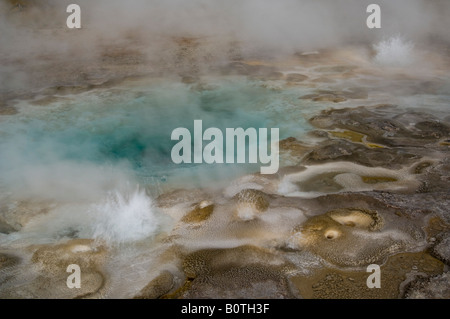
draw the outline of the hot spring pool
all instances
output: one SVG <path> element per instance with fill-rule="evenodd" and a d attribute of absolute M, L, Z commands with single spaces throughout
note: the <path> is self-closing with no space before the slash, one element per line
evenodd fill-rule
<path fill-rule="evenodd" d="M 173 164 L 169 153 L 176 142 L 170 139 L 172 130 L 178 127 L 185 127 L 192 130 L 195 119 L 202 119 L 204 127 L 231 128 L 241 128 L 281 127 L 280 139 L 292 136 L 299 137 L 310 128 L 304 115 L 316 106 L 306 104 L 299 108 L 298 91 L 285 90 L 281 93 L 262 88 L 254 83 L 241 81 L 224 81 L 210 84 L 206 90 L 196 90 L 187 85 L 176 83 L 159 83 L 146 86 L 142 83 L 134 83 L 111 89 L 97 90 L 69 97 L 65 96 L 45 106 L 27 105 L 23 102 L 20 114 L 1 118 L 0 143 L 3 151 L 0 155 L 0 167 L 3 185 L 26 183 L 27 168 L 48 173 L 40 183 L 55 179 L 54 168 L 62 165 L 82 167 L 93 167 L 123 172 L 132 179 L 137 178 L 140 184 L 145 186 L 183 183 L 183 187 L 201 186 L 209 182 L 219 183 L 255 169 L 256 165 L 219 165 Z M 70 184 L 74 174 L 69 169 L 56 179 L 63 179 Z M 91 184 L 88 174 L 84 184 Z"/>
<path fill-rule="evenodd" d="M 178 188 L 207 187 L 219 187 L 241 175 L 258 171 L 260 164 L 173 164 L 170 151 L 177 141 L 171 141 L 171 132 L 178 127 L 193 128 L 194 120 L 202 119 L 204 127 L 231 128 L 280 128 L 280 139 L 292 136 L 300 138 L 311 129 L 307 121 L 309 115 L 317 111 L 317 104 L 299 100 L 299 88 L 279 91 L 262 87 L 258 81 L 254 82 L 238 78 L 208 79 L 208 84 L 201 88 L 167 80 L 130 80 L 117 87 L 94 90 L 74 95 L 55 96 L 46 103 L 41 103 L 42 98 L 18 103 L 19 114 L 0 117 L 0 186 L 2 190 L 2 202 L 14 208 L 15 203 L 24 201 L 52 203 L 59 207 L 51 211 L 55 216 L 39 218 L 21 230 L 42 238 L 53 239 L 67 236 L 104 238 L 114 241 L 134 240 L 158 232 L 157 212 L 153 217 L 144 216 L 152 207 L 152 199 L 165 191 Z"/>

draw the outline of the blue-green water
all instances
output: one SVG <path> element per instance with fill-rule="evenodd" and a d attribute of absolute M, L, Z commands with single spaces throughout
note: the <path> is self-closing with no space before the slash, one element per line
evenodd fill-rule
<path fill-rule="evenodd" d="M 210 79 L 208 90 L 199 90 L 189 85 L 167 81 L 130 81 L 114 88 L 93 90 L 82 94 L 63 96 L 45 105 L 36 105 L 29 101 L 19 101 L 16 106 L 20 112 L 14 116 L 0 116 L 0 205 L 11 223 L 25 223 L 20 232 L 1 237 L 4 242 L 53 242 L 65 237 L 98 238 L 113 243 L 118 243 L 151 237 L 170 225 L 164 215 L 155 207 L 153 199 L 164 191 L 177 188 L 204 187 L 218 187 L 243 174 L 259 171 L 261 164 L 173 164 L 170 151 L 177 142 L 170 139 L 174 128 L 184 127 L 193 132 L 194 120 L 203 120 L 203 128 L 216 127 L 225 132 L 225 128 L 279 128 L 280 138 L 300 136 L 310 128 L 306 120 L 316 105 L 299 105 L 304 101 L 297 99 L 301 91 L 287 89 L 282 92 L 264 88 L 257 83 L 239 79 Z M 41 206 L 49 213 L 41 215 Z M 37 211 L 39 218 L 32 218 Z"/>
<path fill-rule="evenodd" d="M 28 178 L 22 174 L 28 173 L 29 166 L 48 168 L 50 176 L 53 165 L 68 163 L 76 165 L 80 172 L 83 165 L 123 171 L 142 185 L 177 184 L 186 187 L 202 185 L 209 182 L 220 183 L 244 173 L 259 170 L 259 164 L 174 164 L 171 159 L 171 149 L 177 142 L 171 140 L 171 132 L 178 127 L 184 127 L 193 132 L 194 119 L 203 120 L 203 130 L 209 127 L 218 127 L 225 133 L 225 128 L 276 127 L 280 129 L 280 138 L 301 134 L 309 127 L 298 105 L 298 92 L 278 92 L 260 87 L 257 83 L 240 80 L 214 83 L 208 90 L 196 90 L 185 84 L 164 82 L 154 84 L 132 83 L 119 88 L 98 90 L 64 98 L 47 106 L 23 105 L 18 115 L 1 117 L 0 136 L 0 172 L 5 184 L 19 184 Z M 89 184 L 89 175 L 85 180 Z"/>

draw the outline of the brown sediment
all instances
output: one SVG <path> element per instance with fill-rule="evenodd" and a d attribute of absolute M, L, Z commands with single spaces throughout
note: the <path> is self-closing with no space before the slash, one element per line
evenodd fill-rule
<path fill-rule="evenodd" d="M 52 204 L 49 200 L 43 201 L 21 200 L 23 201 L 16 201 L 12 204 L 7 206 L 1 207 L 0 216 L 0 224 L 11 232 L 19 230 L 33 218 L 37 216 L 47 214 L 50 210 Z"/>
<path fill-rule="evenodd" d="M 6 222 L 2 216 L 0 216 L 0 233 L 7 234 L 17 231 L 19 229 L 17 229 L 13 227 L 7 222 Z"/>
<path fill-rule="evenodd" d="M 336 66 L 326 66 L 320 67 L 315 69 L 316 72 L 327 73 L 341 73 L 345 72 L 352 71 L 358 68 L 357 66 L 353 65 L 340 65 Z"/>
<path fill-rule="evenodd" d="M 286 76 L 286 81 L 291 82 L 302 82 L 308 79 L 308 76 L 302 74 L 296 73 L 291 73 L 287 75 Z"/>
<path fill-rule="evenodd" d="M 65 98 L 49 95 L 30 102 L 30 104 L 40 106 L 45 106 L 54 103 L 62 102 L 68 100 Z"/>
<path fill-rule="evenodd" d="M 321 101 L 338 103 L 340 102 L 344 102 L 348 100 L 359 99 L 368 99 L 368 94 L 367 89 L 358 87 L 356 88 L 351 88 L 342 91 L 338 90 L 317 90 L 316 93 L 310 94 L 305 95 L 300 97 L 300 99 L 309 99 L 316 102 L 320 102 Z"/>
<path fill-rule="evenodd" d="M 325 173 L 317 175 L 301 183 L 297 183 L 302 191 L 309 192 L 336 192 L 342 190 L 344 187 L 335 181 L 334 178 L 338 173 L 334 172 L 329 173 L 325 172 Z"/>
<path fill-rule="evenodd" d="M 300 234 L 298 241 L 299 249 L 305 249 L 314 253 L 331 263 L 340 266 L 360 266 L 381 261 L 388 256 L 399 251 L 405 246 L 404 242 L 392 239 L 388 236 L 377 236 L 377 241 L 372 243 L 362 243 L 364 236 L 368 238 L 371 232 L 377 232 L 382 229 L 384 222 L 382 217 L 375 211 L 357 208 L 342 208 L 333 210 L 325 214 L 312 217 L 305 222 L 294 229 L 294 232 Z"/>
<path fill-rule="evenodd" d="M 204 201 L 195 205 L 193 209 L 186 214 L 181 220 L 182 222 L 191 223 L 198 223 L 206 220 L 210 217 L 214 210 L 214 204 L 206 201 Z"/>
<path fill-rule="evenodd" d="M 369 184 L 385 183 L 390 182 L 395 182 L 399 180 L 397 179 L 392 177 L 380 176 L 361 176 L 363 182 Z"/>
<path fill-rule="evenodd" d="M 20 258 L 16 256 L 10 254 L 0 253 L 0 270 L 2 270 L 6 268 L 14 266 L 20 263 Z"/>
<path fill-rule="evenodd" d="M 327 131 L 333 136 L 339 138 L 348 140 L 354 143 L 360 143 L 370 148 L 385 148 L 385 146 L 379 144 L 373 143 L 368 142 L 366 141 L 367 135 L 352 131 L 346 130 L 344 131 Z"/>
<path fill-rule="evenodd" d="M 342 208 L 340 209 L 336 209 L 328 212 L 327 215 L 342 225 L 347 226 L 360 228 L 365 229 L 371 231 L 376 231 L 381 229 L 384 225 L 384 221 L 380 214 L 376 211 L 366 209 L 354 208 Z"/>
<path fill-rule="evenodd" d="M 186 293 L 191 289 L 192 283 L 194 279 L 195 278 L 191 278 L 187 277 L 182 285 L 174 291 L 161 296 L 159 297 L 162 299 L 175 299 L 182 298 L 184 295 Z"/>
<path fill-rule="evenodd" d="M 270 204 L 268 195 L 261 191 L 253 189 L 245 189 L 240 192 L 234 196 L 234 198 L 237 202 L 239 204 L 244 204 L 242 203 L 250 204 L 255 207 L 256 211 L 262 212 L 267 210 Z"/>
<path fill-rule="evenodd" d="M 172 274 L 168 271 L 163 271 L 155 278 L 144 287 L 134 299 L 156 299 L 161 297 L 165 294 L 168 299 L 170 297 L 166 294 L 173 288 L 174 284 L 174 278 Z M 176 294 L 176 292 L 173 293 Z"/>
<path fill-rule="evenodd" d="M 362 143 L 365 136 L 364 134 L 359 133 L 346 130 L 348 131 L 329 131 L 330 134 L 336 137 L 340 138 L 344 138 L 357 143 Z"/>
<path fill-rule="evenodd" d="M 434 276 L 442 273 L 444 266 L 442 262 L 424 252 L 417 253 L 402 253 L 389 257 L 384 265 L 380 265 L 380 276 L 381 288 L 369 288 L 366 281 L 372 272 L 366 272 L 366 269 L 354 270 L 337 269 L 325 268 L 314 271 L 314 275 L 308 276 L 301 275 L 291 277 L 290 280 L 303 298 L 311 299 L 395 299 L 401 297 L 401 285 L 410 276 L 414 276 L 419 274 L 425 274 L 428 276 Z"/>
<path fill-rule="evenodd" d="M 11 106 L 4 105 L 1 101 L 0 104 L 0 116 L 5 115 L 14 115 L 18 113 L 17 109 Z"/>
<path fill-rule="evenodd" d="M 303 160 L 305 164 L 313 164 L 326 163 L 338 161 L 344 161 L 353 162 L 362 165 L 372 167 L 382 167 L 391 168 L 396 166 L 400 167 L 403 165 L 410 165 L 418 161 L 423 155 L 405 151 L 400 151 L 390 148 L 368 148 L 361 144 L 355 143 L 345 140 L 331 140 L 329 141 L 325 141 L 314 148 L 305 156 Z"/>
<path fill-rule="evenodd" d="M 106 248 L 99 246 L 95 246 L 92 240 L 84 239 L 76 239 L 63 244 L 53 245 L 41 245 L 29 248 L 35 250 L 31 258 L 31 262 L 34 266 L 39 268 L 39 276 L 29 283 L 18 288 L 11 290 L 11 288 L 2 290 L 0 295 L 3 297 L 12 298 L 19 296 L 28 296 L 32 298 L 89 298 L 100 292 L 105 287 L 106 279 L 101 270 L 106 258 Z M 72 264 L 75 264 L 79 266 L 82 272 L 81 277 L 81 288 L 75 289 L 67 289 L 66 282 L 68 276 L 67 267 Z"/>
<path fill-rule="evenodd" d="M 428 121 L 419 121 L 420 117 L 393 116 L 388 114 L 396 114 L 395 106 L 387 104 L 385 105 L 377 105 L 369 108 L 361 106 L 356 108 L 322 111 L 320 115 L 315 116 L 310 119 L 311 124 L 323 129 L 335 129 L 337 128 L 348 131 L 353 131 L 367 136 L 367 143 L 371 143 L 371 146 L 382 145 L 401 147 L 410 146 L 423 146 L 433 140 L 439 139 L 450 134 L 450 126 L 444 123 L 441 123 L 435 118 L 427 114 Z M 412 128 L 409 121 L 417 121 Z M 379 112 L 385 113 L 385 116 L 379 114 Z"/>
<path fill-rule="evenodd" d="M 333 79 L 328 77 L 318 77 L 320 78 L 316 78 L 312 80 L 312 82 L 321 83 L 333 83 L 337 81 Z"/>
<path fill-rule="evenodd" d="M 182 203 L 194 203 L 192 204 L 198 203 L 198 198 L 202 198 L 205 200 L 209 200 L 208 194 L 204 191 L 200 189 L 176 189 L 171 191 L 163 193 L 156 198 L 156 201 L 159 207 L 170 207 Z"/>
<path fill-rule="evenodd" d="M 182 287 L 175 293 L 168 295 L 173 298 L 226 298 L 232 296 L 244 298 L 259 298 L 264 297 L 290 298 L 295 297 L 290 290 L 288 282 L 285 276 L 286 267 L 290 268 L 283 259 L 272 252 L 264 249 L 252 246 L 241 246 L 236 248 L 220 249 L 210 249 L 198 251 L 189 255 L 184 259 L 183 268 L 187 279 Z"/>
<path fill-rule="evenodd" d="M 370 143 L 366 143 L 364 144 L 371 148 L 384 148 L 386 147 L 378 144 Z"/>
<path fill-rule="evenodd" d="M 438 216 L 435 215 L 428 219 L 428 224 L 425 229 L 426 232 L 429 238 L 434 238 L 440 234 L 450 230 L 450 224 L 447 223 Z"/>
<path fill-rule="evenodd" d="M 279 147 L 280 151 L 286 151 L 290 152 L 290 155 L 294 156 L 300 159 L 309 149 L 309 147 L 299 141 L 295 138 L 294 137 L 290 137 L 285 139 L 284 139 L 279 142 Z"/>

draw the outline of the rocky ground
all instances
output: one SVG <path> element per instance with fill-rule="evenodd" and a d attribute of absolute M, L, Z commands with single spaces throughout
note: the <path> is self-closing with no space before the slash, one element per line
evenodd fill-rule
<path fill-rule="evenodd" d="M 392 104 L 368 107 L 348 108 L 326 111 L 310 119 L 324 140 L 315 147 L 299 147 L 302 143 L 293 139 L 282 141 L 282 151 L 302 157 L 298 166 L 283 168 L 275 179 L 258 175 L 246 176 L 224 192 L 223 197 L 203 195 L 203 201 L 189 200 L 189 196 L 179 192 L 162 196 L 159 200 L 170 208 L 186 207 L 175 232 L 181 236 L 173 240 L 180 245 L 184 283 L 178 287 L 167 280 L 168 273 L 164 272 L 153 280 L 161 293 L 161 278 L 165 278 L 167 290 L 157 296 L 164 298 L 201 298 L 208 297 L 231 298 L 261 298 L 449 298 L 450 289 L 448 277 L 449 194 L 449 164 L 448 150 L 449 122 L 426 113 L 400 112 Z M 189 240 L 200 241 L 214 232 L 217 240 L 238 239 L 245 243 L 234 248 L 207 248 L 191 251 Z M 369 289 L 366 284 L 367 275 L 366 268 L 370 264 L 381 265 L 381 289 Z M 150 289 L 147 285 L 138 297 L 157 297 L 156 288 Z M 302 198 L 306 193 L 314 194 L 313 198 Z M 283 192 L 287 183 L 291 187 L 287 192 Z"/>

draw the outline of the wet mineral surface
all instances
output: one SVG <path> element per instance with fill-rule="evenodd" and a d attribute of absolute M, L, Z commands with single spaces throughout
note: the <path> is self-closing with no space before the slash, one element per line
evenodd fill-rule
<path fill-rule="evenodd" d="M 101 93 L 144 78 L 159 79 L 169 74 L 171 79 L 195 92 L 211 91 L 209 74 L 229 80 L 240 78 L 263 90 L 275 93 L 299 89 L 295 103 L 317 106 L 317 112 L 295 120 L 311 127 L 307 134 L 287 136 L 280 141 L 281 168 L 275 175 L 245 174 L 224 185 L 207 187 L 180 187 L 161 191 L 155 198 L 155 207 L 172 221 L 172 227 L 152 237 L 118 245 L 111 244 L 106 240 L 81 235 L 76 228 L 60 234 L 51 240 L 34 240 L 33 225 L 37 225 L 63 204 L 45 200 L 9 200 L 7 193 L 0 203 L 0 298 L 380 298 L 450 298 L 450 195 L 450 121 L 448 87 L 449 56 L 429 52 L 435 68 L 427 74 L 401 69 L 383 69 L 358 55 L 359 51 L 352 47 L 307 54 L 300 53 L 278 60 L 255 56 L 252 60 L 234 56 L 228 64 L 208 65 L 206 71 L 198 68 L 203 43 L 199 39 L 179 38 L 171 42 L 177 65 L 167 64 L 162 72 L 150 72 L 141 51 L 118 46 L 105 48 L 100 63 L 84 64 L 76 72 L 62 71 L 58 59 L 36 67 L 34 74 L 45 73 L 49 75 L 40 84 L 37 78 L 30 78 L 33 85 L 29 90 L 4 90 L 0 102 L 0 119 L 16 116 L 25 102 L 34 107 L 45 107 L 92 91 Z M 66 285 L 69 264 L 78 264 L 83 271 L 81 289 L 69 289 Z M 367 271 L 369 265 L 379 265 L 381 288 L 369 288 L 367 281 L 371 273 Z"/>

